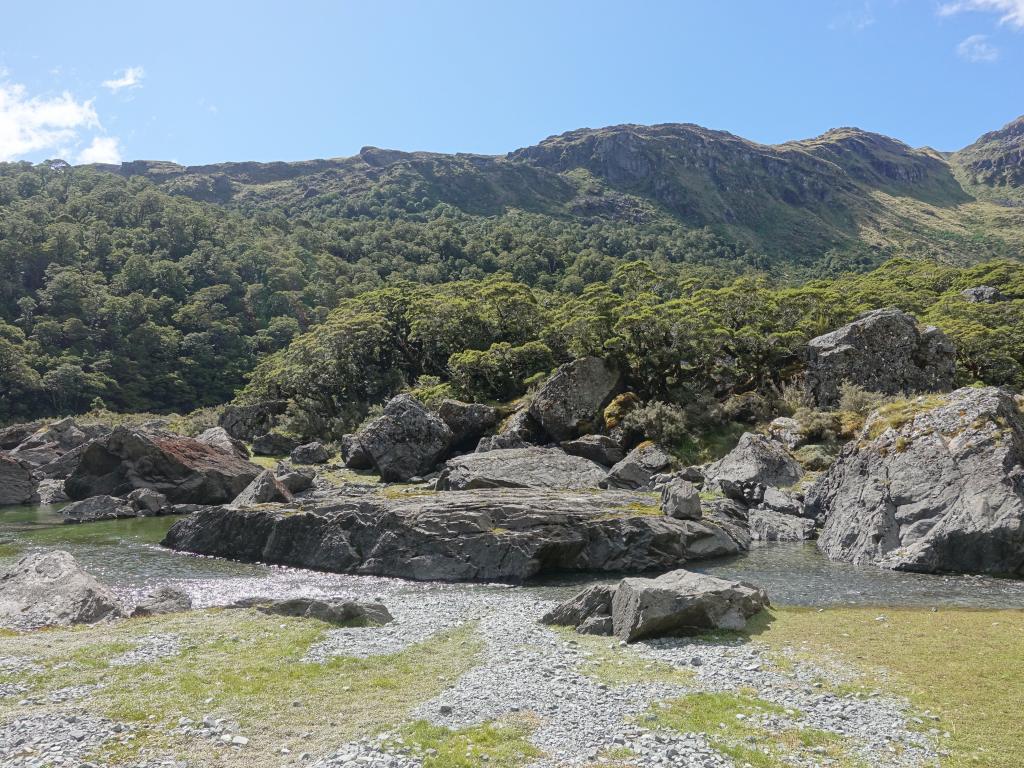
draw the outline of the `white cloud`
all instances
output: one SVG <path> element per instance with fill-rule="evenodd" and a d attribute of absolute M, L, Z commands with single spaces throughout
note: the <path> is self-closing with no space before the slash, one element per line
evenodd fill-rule
<path fill-rule="evenodd" d="M 119 140 L 114 137 L 97 137 L 92 138 L 92 143 L 80 152 L 77 159 L 77 163 L 82 164 L 96 163 L 117 164 L 121 162 Z"/>
<path fill-rule="evenodd" d="M 846 29 L 859 32 L 871 26 L 876 22 L 871 3 L 866 0 L 859 8 L 851 9 L 836 17 L 829 23 L 828 28 L 833 31 L 842 29 Z"/>
<path fill-rule="evenodd" d="M 958 56 L 963 59 L 970 62 L 992 62 L 997 60 L 999 55 L 999 49 L 987 42 L 988 39 L 986 35 L 976 34 L 966 38 L 957 45 L 956 50 Z"/>
<path fill-rule="evenodd" d="M 28 97 L 24 85 L 0 82 L 0 161 L 9 161 L 23 156 L 78 143 L 80 130 L 100 127 L 98 116 L 91 100 L 79 101 L 67 92 L 55 97 Z"/>
<path fill-rule="evenodd" d="M 1013 26 L 1019 29 L 1024 29 L 1024 0 L 957 0 L 940 6 L 939 15 L 948 16 L 967 11 L 992 12 L 1000 14 L 999 23 Z"/>
<path fill-rule="evenodd" d="M 103 81 L 102 85 L 115 93 L 127 88 L 132 88 L 141 87 L 141 82 L 145 75 L 143 67 L 127 67 L 121 76 L 109 80 Z"/>

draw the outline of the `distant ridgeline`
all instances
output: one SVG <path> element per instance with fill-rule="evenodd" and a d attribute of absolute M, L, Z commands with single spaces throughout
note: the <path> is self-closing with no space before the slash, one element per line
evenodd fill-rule
<path fill-rule="evenodd" d="M 277 394 L 297 399 L 302 419 L 349 423 L 393 391 L 418 383 L 473 398 L 502 399 L 524 392 L 527 379 L 574 355 L 593 352 L 621 360 L 639 391 L 666 400 L 779 388 L 796 369 L 801 343 L 868 308 L 896 305 L 944 328 L 958 345 L 964 380 L 1024 384 L 1024 290 L 1016 261 L 1024 255 L 1024 118 L 952 155 L 912 148 L 884 136 L 844 127 L 810 140 L 767 146 L 693 125 L 625 126 L 571 132 L 501 157 L 410 153 L 367 148 L 351 158 L 290 163 L 234 163 L 197 167 L 143 161 L 114 166 L 0 163 L 0 421 L 85 410 L 100 403 L 117 410 L 181 412 L 230 400 L 254 372 L 244 397 Z M 981 285 L 997 288 L 1005 302 L 971 302 L 959 291 Z"/>

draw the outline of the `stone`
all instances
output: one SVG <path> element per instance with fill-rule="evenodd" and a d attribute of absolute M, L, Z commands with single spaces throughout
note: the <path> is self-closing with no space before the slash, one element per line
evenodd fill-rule
<path fill-rule="evenodd" d="M 743 630 L 748 619 L 770 605 L 765 591 L 747 583 L 725 580 L 684 570 L 675 570 L 655 578 L 627 578 L 618 583 L 612 601 L 613 633 L 626 643 L 652 637 L 697 634 L 713 630 Z"/>
<path fill-rule="evenodd" d="M 765 508 L 755 508 L 748 511 L 748 523 L 751 539 L 755 541 L 770 542 L 794 542 L 810 540 L 814 537 L 815 525 L 813 520 L 788 514 Z"/>
<path fill-rule="evenodd" d="M 939 329 L 931 326 L 920 328 L 913 316 L 893 307 L 866 312 L 853 322 L 827 334 L 814 338 L 808 343 L 805 382 L 806 392 L 819 408 L 833 408 L 839 404 L 841 383 L 848 382 L 858 385 L 869 391 L 890 395 L 905 395 L 918 392 L 942 392 L 952 390 L 955 370 L 955 347 Z"/>
<path fill-rule="evenodd" d="M 444 399 L 438 408 L 438 416 L 442 419 L 452 432 L 451 450 L 462 451 L 474 450 L 481 438 L 499 422 L 500 414 L 497 408 L 479 403 L 468 403 L 452 399 Z"/>
<path fill-rule="evenodd" d="M 611 364 L 597 357 L 583 357 L 561 366 L 543 385 L 537 392 L 530 403 L 529 412 L 547 435 L 556 442 L 566 441 L 595 430 L 601 426 L 603 409 L 621 388 L 621 373 Z"/>
<path fill-rule="evenodd" d="M 479 453 L 510 448 L 522 448 L 540 444 L 544 442 L 544 437 L 540 426 L 533 417 L 528 410 L 520 410 L 508 417 L 495 435 L 481 438 L 475 451 Z"/>
<path fill-rule="evenodd" d="M 85 443 L 64 453 L 49 463 L 36 467 L 34 471 L 38 477 L 48 479 L 58 479 L 63 480 L 70 476 L 78 466 L 85 451 L 90 443 Z"/>
<path fill-rule="evenodd" d="M 646 442 L 636 447 L 623 459 L 612 467 L 601 486 L 605 488 L 635 489 L 640 490 L 653 488 L 653 476 L 669 469 L 673 462 L 672 456 L 655 443 Z"/>
<path fill-rule="evenodd" d="M 279 432 L 272 431 L 258 436 L 252 442 L 252 452 L 258 456 L 267 456 L 276 457 L 289 455 L 291 451 L 298 447 L 298 441 Z"/>
<path fill-rule="evenodd" d="M 268 433 L 277 425 L 279 417 L 285 413 L 287 406 L 287 401 L 264 401 L 258 403 L 243 405 L 228 405 L 224 407 L 218 421 L 220 426 L 224 428 L 232 438 L 242 441 L 252 441 L 258 436 Z"/>
<path fill-rule="evenodd" d="M 540 622 L 549 625 L 577 627 L 593 617 L 611 616 L 612 598 L 615 591 L 614 585 L 598 584 L 586 588 L 570 599 L 560 604 L 546 613 L 542 618 Z"/>
<path fill-rule="evenodd" d="M 801 446 L 806 442 L 806 438 L 801 432 L 799 422 L 793 418 L 787 417 L 777 417 L 770 422 L 767 429 L 768 435 L 772 438 L 783 444 L 788 450 L 795 450 Z"/>
<path fill-rule="evenodd" d="M 960 292 L 963 297 L 969 302 L 974 303 L 994 303 L 1006 301 L 1007 297 L 997 288 L 991 286 L 983 285 L 965 289 Z"/>
<path fill-rule="evenodd" d="M 0 453 L 0 505 L 17 505 L 35 503 L 38 499 L 38 483 L 28 464 L 6 453 Z"/>
<path fill-rule="evenodd" d="M 822 443 L 803 446 L 794 451 L 793 456 L 804 469 L 810 471 L 823 471 L 829 469 L 836 457 L 837 453 L 835 449 Z"/>
<path fill-rule="evenodd" d="M 346 468 L 356 470 L 368 470 L 373 468 L 373 462 L 372 458 L 359 441 L 356 435 L 352 434 L 345 434 L 340 441 L 340 451 L 343 462 Z"/>
<path fill-rule="evenodd" d="M 706 477 L 722 485 L 722 481 L 730 481 L 741 486 L 748 484 L 782 487 L 791 486 L 800 480 L 803 475 L 803 470 L 793 458 L 779 443 L 762 435 L 748 432 L 742 435 L 735 448 L 723 458 L 707 467 L 705 473 Z"/>
<path fill-rule="evenodd" d="M 131 613 L 132 618 L 188 611 L 192 609 L 192 601 L 189 595 L 183 591 L 169 586 L 161 586 L 141 599 Z"/>
<path fill-rule="evenodd" d="M 134 517 L 139 515 L 130 503 L 124 499 L 106 495 L 98 495 L 69 504 L 60 511 L 65 523 L 80 523 Z"/>
<path fill-rule="evenodd" d="M 257 598 L 244 598 L 236 602 L 230 607 L 237 608 L 253 608 L 269 615 L 276 615 L 315 619 L 336 625 L 384 625 L 394 620 L 384 604 L 334 600 L 324 600 L 306 597 L 279 599 Z"/>
<path fill-rule="evenodd" d="M 373 420 L 358 432 L 358 441 L 371 458 L 375 469 L 383 480 L 389 482 L 405 482 L 414 477 L 429 473 L 449 449 L 453 438 L 451 430 L 439 417 L 431 413 L 418 401 L 410 395 L 402 394 L 390 400 L 385 407 L 383 415 Z"/>
<path fill-rule="evenodd" d="M 315 471 L 308 469 L 295 469 L 282 462 L 278 464 L 274 471 L 277 478 L 288 491 L 293 494 L 301 493 L 314 487 L 316 475 Z"/>
<path fill-rule="evenodd" d="M 588 618 L 575 628 L 576 633 L 586 635 L 594 635 L 609 636 L 613 634 L 614 628 L 613 616 L 607 615 L 592 616 Z"/>
<path fill-rule="evenodd" d="M 73 418 L 69 417 L 51 423 L 40 428 L 11 451 L 11 455 L 35 467 L 53 464 L 63 457 L 68 452 L 81 447 L 93 439 L 109 433 L 109 428 L 99 424 L 79 426 Z"/>
<path fill-rule="evenodd" d="M 636 506 L 649 500 L 640 494 L 618 491 L 599 493 L 516 488 L 473 490 L 391 498 L 360 495 L 346 496 L 340 489 L 334 497 L 299 500 L 288 511 L 269 507 L 239 509 L 212 507 L 175 522 L 161 544 L 180 551 L 335 572 L 399 577 L 417 580 L 521 582 L 544 573 L 580 572 L 635 573 L 675 568 L 688 560 L 734 554 L 744 550 L 750 539 L 743 526 L 716 512 L 697 522 L 637 513 Z"/>
<path fill-rule="evenodd" d="M 78 466 L 65 483 L 65 491 L 72 499 L 82 499 L 98 495 L 124 496 L 138 488 L 151 488 L 165 495 L 169 503 L 220 504 L 232 501 L 261 471 L 256 465 L 194 439 L 163 433 L 149 433 L 127 427 L 118 427 L 109 435 L 89 443 Z"/>
<path fill-rule="evenodd" d="M 127 499 L 136 513 L 141 516 L 151 516 L 158 515 L 169 506 L 166 496 L 150 488 L 140 488 L 128 494 Z"/>
<path fill-rule="evenodd" d="M 586 435 L 579 438 L 561 443 L 562 450 L 569 454 L 582 457 L 607 467 L 613 466 L 625 457 L 625 452 L 620 444 L 611 437 L 604 435 Z"/>
<path fill-rule="evenodd" d="M 565 489 L 574 490 L 597 488 L 606 475 L 606 470 L 596 463 L 577 456 L 571 456 L 556 448 L 524 448 L 502 449 L 481 453 L 468 454 L 450 459 L 443 468 L 436 483 L 436 490 L 451 491 L 505 487 Z"/>
<path fill-rule="evenodd" d="M 1024 415 L 1010 392 L 994 387 L 969 387 L 944 395 L 923 396 L 871 413 L 857 438 L 846 445 L 835 463 L 809 490 L 805 504 L 808 516 L 825 518 L 817 546 L 828 558 L 907 571 L 977 573 L 1024 577 Z"/>
<path fill-rule="evenodd" d="M 12 425 L 0 429 L 0 451 L 9 451 L 15 448 L 26 440 L 43 426 L 41 421 L 30 422 Z"/>
<path fill-rule="evenodd" d="M 219 426 L 210 428 L 197 435 L 196 440 L 226 453 L 231 453 L 240 459 L 247 461 L 250 457 L 250 451 L 244 442 L 231 436 L 225 428 Z"/>
<path fill-rule="evenodd" d="M 699 493 L 693 484 L 680 478 L 675 478 L 664 484 L 661 490 L 661 509 L 667 516 L 677 519 L 699 520 L 702 515 L 701 502 Z"/>
<path fill-rule="evenodd" d="M 790 492 L 769 486 L 765 488 L 761 500 L 761 504 L 766 508 L 784 515 L 801 516 L 803 513 L 803 505 L 802 500 L 798 498 Z"/>
<path fill-rule="evenodd" d="M 31 553 L 20 559 L 0 575 L 0 624 L 18 627 L 60 626 L 83 623 L 93 623 L 106 619 L 124 616 L 123 609 L 111 591 L 82 569 L 69 553 L 59 550 Z"/>
<path fill-rule="evenodd" d="M 318 440 L 295 447 L 290 454 L 290 459 L 293 463 L 309 465 L 327 463 L 330 458 L 330 454 L 325 446 Z"/>
<path fill-rule="evenodd" d="M 293 500 L 292 494 L 276 475 L 273 470 L 267 469 L 259 474 L 246 488 L 242 490 L 232 502 L 232 506 L 241 507 L 265 503 L 285 503 Z"/>

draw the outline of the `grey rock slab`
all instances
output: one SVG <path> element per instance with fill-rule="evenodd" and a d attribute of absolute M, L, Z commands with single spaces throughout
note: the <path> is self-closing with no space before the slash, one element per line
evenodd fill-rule
<path fill-rule="evenodd" d="M 573 490 L 596 488 L 605 477 L 606 470 L 594 462 L 578 456 L 572 456 L 559 449 L 533 447 L 529 448 L 501 449 L 461 456 L 448 460 L 437 481 L 438 490 L 464 490 L 507 487 L 566 489 Z"/>

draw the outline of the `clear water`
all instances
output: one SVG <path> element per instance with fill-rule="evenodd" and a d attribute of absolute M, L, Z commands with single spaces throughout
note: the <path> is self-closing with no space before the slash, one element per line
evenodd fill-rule
<path fill-rule="evenodd" d="M 213 604 L 245 594 L 295 590 L 349 594 L 405 589 L 438 589 L 437 585 L 418 585 L 396 580 L 321 573 L 177 553 L 160 547 L 158 543 L 177 517 L 140 518 L 79 524 L 63 524 L 58 506 L 0 507 L 0 567 L 31 549 L 56 548 L 68 550 L 86 569 L 119 592 L 136 595 L 158 584 L 170 582 L 189 589 L 199 604 Z M 910 606 L 953 606 L 977 608 L 1024 608 L 1024 581 L 968 576 L 908 574 L 829 561 L 819 554 L 813 544 L 774 544 L 757 547 L 745 555 L 691 564 L 692 569 L 722 577 L 743 579 L 765 587 L 774 604 L 813 606 L 845 605 Z M 587 580 L 577 576 L 545 580 L 529 587 L 556 597 L 570 593 Z M 480 588 L 451 586 L 447 589 Z"/>

